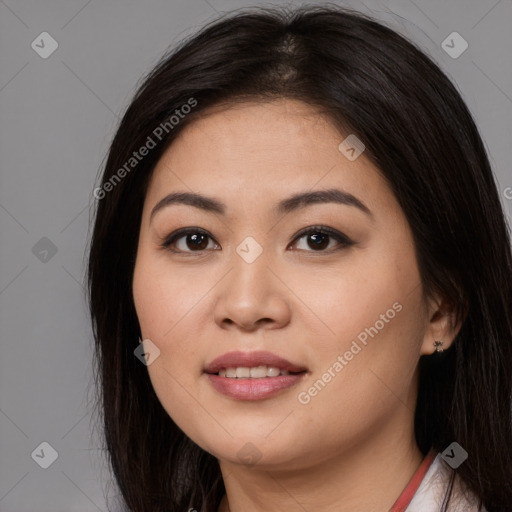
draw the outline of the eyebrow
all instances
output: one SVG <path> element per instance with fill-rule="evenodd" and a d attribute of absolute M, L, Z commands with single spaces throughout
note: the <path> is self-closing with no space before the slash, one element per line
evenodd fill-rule
<path fill-rule="evenodd" d="M 356 207 L 371 217 L 373 217 L 372 213 L 366 205 L 352 194 L 338 189 L 327 189 L 318 191 L 297 193 L 278 203 L 274 209 L 275 214 L 285 214 L 314 204 L 325 203 L 334 203 Z M 160 200 L 151 211 L 150 218 L 150 222 L 156 213 L 164 208 L 176 204 L 183 204 L 195 207 L 204 211 L 224 215 L 226 211 L 226 205 L 216 199 L 195 193 L 183 192 L 175 192 L 169 194 Z"/>

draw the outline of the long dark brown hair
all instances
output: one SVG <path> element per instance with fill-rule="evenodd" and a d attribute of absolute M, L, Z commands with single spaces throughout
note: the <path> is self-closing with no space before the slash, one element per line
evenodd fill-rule
<path fill-rule="evenodd" d="M 495 180 L 479 132 L 459 93 L 441 70 L 416 46 L 392 30 L 360 13 L 327 4 L 300 8 L 256 8 L 218 19 L 165 55 L 144 80 L 124 114 L 110 148 L 99 188 L 88 265 L 89 302 L 96 348 L 95 371 L 105 448 L 126 509 L 137 512 L 216 511 L 225 489 L 217 459 L 193 443 L 165 412 L 151 385 L 146 367 L 134 356 L 140 329 L 133 302 L 132 283 L 143 204 L 149 179 L 159 158 L 185 126 L 201 117 L 202 111 L 217 104 L 280 98 L 297 99 L 314 106 L 336 124 L 341 133 L 354 133 L 366 146 L 365 153 L 385 176 L 411 227 L 426 297 L 437 291 L 449 300 L 463 324 L 452 346 L 440 356 L 421 356 L 419 391 L 415 415 L 415 435 L 420 450 L 425 454 L 431 449 L 440 452 L 456 440 L 470 455 L 456 471 L 489 512 L 512 510 L 512 263 L 510 239 Z M 146 156 L 127 167 L 134 151 L 147 144 L 150 136 L 154 144 Z M 179 111 L 179 122 L 168 120 Z"/>

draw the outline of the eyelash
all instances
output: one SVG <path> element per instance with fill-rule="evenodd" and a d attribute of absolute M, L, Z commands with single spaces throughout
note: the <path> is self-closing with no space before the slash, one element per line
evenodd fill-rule
<path fill-rule="evenodd" d="M 299 232 L 294 238 L 292 242 L 293 243 L 310 234 L 318 234 L 327 235 L 335 240 L 340 244 L 337 247 L 329 249 L 321 249 L 317 251 L 312 249 L 304 252 L 320 253 L 325 253 L 329 254 L 350 246 L 354 244 L 346 235 L 331 228 L 324 226 L 311 226 Z M 167 236 L 161 246 L 172 253 L 185 254 L 203 253 L 208 249 L 203 249 L 195 251 L 185 251 L 173 249 L 172 246 L 177 240 L 189 234 L 202 234 L 207 236 L 212 240 L 214 240 L 209 233 L 202 229 L 197 227 L 191 227 L 189 228 L 183 228 L 176 231 Z"/>

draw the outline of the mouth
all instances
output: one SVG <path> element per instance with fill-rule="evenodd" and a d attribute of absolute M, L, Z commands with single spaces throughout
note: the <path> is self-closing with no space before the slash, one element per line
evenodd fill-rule
<path fill-rule="evenodd" d="M 209 381 L 217 391 L 231 398 L 238 400 L 259 400 L 271 397 L 281 391 L 297 384 L 309 372 L 305 367 L 292 363 L 287 360 L 269 352 L 232 352 L 219 357 L 206 366 L 204 371 Z"/>
<path fill-rule="evenodd" d="M 273 378 L 285 375 L 298 375 L 306 372 L 304 371 L 297 371 L 295 372 L 274 366 L 260 365 L 253 367 L 233 367 L 223 368 L 213 374 L 222 377 L 233 379 L 250 379 Z"/>
<path fill-rule="evenodd" d="M 208 374 L 215 374 L 229 378 L 255 378 L 276 377 L 280 375 L 285 375 L 304 372 L 307 370 L 304 366 L 292 363 L 286 359 L 270 352 L 266 351 L 255 351 L 251 352 L 235 351 L 221 355 L 211 362 L 204 368 L 204 372 Z"/>

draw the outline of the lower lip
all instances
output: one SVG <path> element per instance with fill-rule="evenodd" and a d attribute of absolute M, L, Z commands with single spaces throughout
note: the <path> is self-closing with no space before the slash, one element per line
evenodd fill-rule
<path fill-rule="evenodd" d="M 210 382 L 217 391 L 229 397 L 239 400 L 259 400 L 271 397 L 283 390 L 291 387 L 297 384 L 306 374 L 306 372 L 293 375 L 282 375 L 275 377 L 269 377 L 253 379 L 240 378 L 230 378 L 222 377 L 216 374 L 206 374 Z"/>

